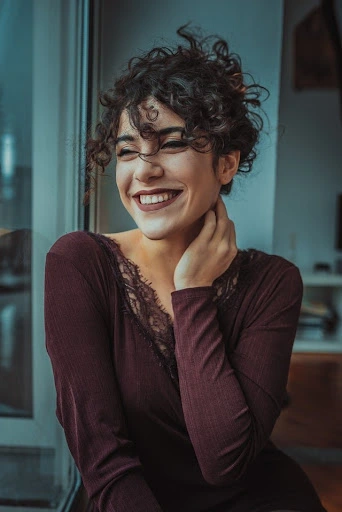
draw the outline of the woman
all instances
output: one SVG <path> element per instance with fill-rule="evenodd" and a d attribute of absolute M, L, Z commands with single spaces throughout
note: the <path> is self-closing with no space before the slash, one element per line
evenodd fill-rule
<path fill-rule="evenodd" d="M 262 122 L 255 110 L 260 104 L 258 85 L 244 85 L 239 59 L 229 53 L 226 41 L 197 38 L 183 27 L 177 33 L 187 41 L 175 49 L 157 48 L 129 63 L 127 70 L 101 99 L 106 110 L 93 138 L 88 143 L 89 169 L 106 168 L 116 151 L 116 178 L 121 200 L 137 225 L 135 230 L 107 235 L 84 232 L 69 233 L 58 240 L 48 253 L 46 271 L 46 341 L 55 376 L 58 417 L 88 493 L 97 510 L 108 512 L 267 512 L 284 509 L 305 512 L 324 511 L 310 482 L 297 464 L 276 448 L 269 439 L 284 398 L 290 358 L 302 297 L 302 284 L 298 268 L 283 258 L 252 249 L 238 250 L 233 226 L 219 193 L 229 193 L 235 174 L 250 170 Z"/>

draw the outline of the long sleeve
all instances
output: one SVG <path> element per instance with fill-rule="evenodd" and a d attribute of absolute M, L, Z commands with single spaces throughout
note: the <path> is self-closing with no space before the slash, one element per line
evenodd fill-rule
<path fill-rule="evenodd" d="M 173 292 L 172 297 L 175 320 L 176 357 L 177 361 L 182 405 L 188 431 L 204 478 L 213 485 L 224 485 L 241 477 L 250 463 L 266 444 L 279 414 L 286 387 L 290 360 L 299 314 L 303 288 L 302 281 L 297 267 L 288 265 L 264 280 L 245 313 L 244 325 L 235 350 L 227 356 L 219 324 L 216 305 L 213 301 L 213 287 L 190 288 Z"/>
<path fill-rule="evenodd" d="M 84 249 L 86 234 L 80 232 L 63 236 L 46 256 L 45 304 L 46 344 L 53 368 L 57 397 L 57 416 L 64 430 L 68 446 L 78 468 L 89 497 L 95 502 L 99 511 L 108 512 L 162 512 L 160 507 L 144 479 L 141 465 L 128 434 L 110 351 L 110 325 L 108 282 L 98 250 L 91 248 L 94 255 L 91 261 L 91 251 Z"/>

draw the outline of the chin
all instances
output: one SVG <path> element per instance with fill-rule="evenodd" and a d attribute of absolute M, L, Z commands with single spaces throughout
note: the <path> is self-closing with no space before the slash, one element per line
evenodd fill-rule
<path fill-rule="evenodd" d="M 159 240 L 163 240 L 173 236 L 177 230 L 177 227 L 172 225 L 172 223 L 167 223 L 163 222 L 141 222 L 137 223 L 137 226 L 141 232 L 147 239 L 152 240 L 158 241 Z"/>
<path fill-rule="evenodd" d="M 163 231 L 155 230 L 146 230 L 139 228 L 142 233 L 147 239 L 157 241 L 167 238 L 168 234 Z"/>

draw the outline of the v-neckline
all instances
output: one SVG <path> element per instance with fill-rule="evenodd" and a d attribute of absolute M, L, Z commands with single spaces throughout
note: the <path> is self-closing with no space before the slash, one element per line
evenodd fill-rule
<path fill-rule="evenodd" d="M 148 290 L 160 312 L 166 319 L 168 324 L 173 328 L 173 321 L 171 316 L 164 307 L 158 295 L 157 291 L 153 288 L 152 283 L 148 279 L 144 277 L 139 265 L 129 258 L 123 253 L 119 242 L 114 238 L 101 234 L 96 235 L 103 237 L 107 240 L 114 246 L 122 261 L 131 268 L 133 273 L 137 276 L 141 284 Z M 220 287 L 219 285 L 221 281 L 227 279 L 232 271 L 236 268 L 236 263 L 240 260 L 242 253 L 247 253 L 244 250 L 238 249 L 238 253 L 224 273 L 219 276 L 214 282 L 213 285 L 216 291 L 216 301 L 219 301 L 222 294 L 218 291 Z"/>
<path fill-rule="evenodd" d="M 173 328 L 173 320 L 171 316 L 165 308 L 162 303 L 159 297 L 157 291 L 153 287 L 151 282 L 146 278 L 144 276 L 139 265 L 129 258 L 125 256 L 121 249 L 120 244 L 116 239 L 101 234 L 99 235 L 106 238 L 115 248 L 122 262 L 129 266 L 132 272 L 131 273 L 137 276 L 142 286 L 149 290 L 149 293 L 152 297 L 155 304 L 158 308 L 161 314 L 165 317 L 167 325 Z"/>
<path fill-rule="evenodd" d="M 103 234 L 88 232 L 103 248 L 106 252 L 113 270 L 113 274 L 123 299 L 127 313 L 132 317 L 140 332 L 152 348 L 159 361 L 167 370 L 173 380 L 178 384 L 178 375 L 175 354 L 175 342 L 172 318 L 162 305 L 156 292 L 149 281 L 144 278 L 138 265 L 123 254 L 118 241 Z M 248 271 L 240 275 L 242 267 L 246 271 L 249 260 L 254 257 L 255 249 L 239 250 L 236 256 L 226 271 L 213 282 L 215 293 L 213 299 L 217 305 L 219 313 L 223 313 L 228 309 L 235 306 L 239 296 L 239 291 L 246 283 Z"/>

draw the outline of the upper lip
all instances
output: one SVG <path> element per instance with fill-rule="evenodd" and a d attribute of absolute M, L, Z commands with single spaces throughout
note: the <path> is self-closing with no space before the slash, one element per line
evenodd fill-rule
<path fill-rule="evenodd" d="M 180 192 L 182 191 L 178 189 L 168 188 L 155 188 L 157 189 L 146 190 L 142 190 L 138 191 L 133 194 L 133 197 L 136 197 L 142 195 L 153 195 L 166 193 L 171 192 Z"/>

